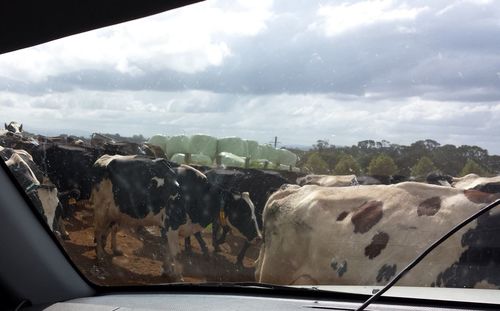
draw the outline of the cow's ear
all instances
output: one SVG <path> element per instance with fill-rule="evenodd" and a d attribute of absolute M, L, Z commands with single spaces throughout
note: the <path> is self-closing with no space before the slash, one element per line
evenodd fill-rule
<path fill-rule="evenodd" d="M 8 129 L 8 125 L 5 123 L 4 122 L 4 126 L 6 130 Z"/>
<path fill-rule="evenodd" d="M 19 131 L 22 132 L 23 130 L 23 125 L 21 124 L 19 128 Z"/>

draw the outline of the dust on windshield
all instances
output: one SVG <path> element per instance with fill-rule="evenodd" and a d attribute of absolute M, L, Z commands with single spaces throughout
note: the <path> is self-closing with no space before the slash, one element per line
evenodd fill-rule
<path fill-rule="evenodd" d="M 457 1 L 444 4 L 394 1 L 322 2 L 258 1 L 207 1 L 154 16 L 69 37 L 0 56 L 0 112 L 5 125 L 0 132 L 0 156 L 77 267 L 90 281 L 102 285 L 142 285 L 175 282 L 257 282 L 290 285 L 385 285 L 432 242 L 479 209 L 500 198 L 500 149 L 498 142 L 500 107 L 499 4 L 488 1 Z M 500 222 L 498 211 L 493 209 L 448 239 L 397 284 L 412 286 L 466 288 L 498 288 L 500 284 L 500 253 L 497 239 Z"/>

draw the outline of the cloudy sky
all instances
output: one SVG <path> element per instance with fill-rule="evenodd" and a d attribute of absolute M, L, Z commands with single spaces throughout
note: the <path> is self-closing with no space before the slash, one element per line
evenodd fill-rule
<path fill-rule="evenodd" d="M 203 133 L 219 136 L 239 136 L 265 143 L 277 136 L 284 145 L 310 145 L 318 139 L 326 139 L 336 145 L 350 145 L 365 139 L 383 140 L 404 144 L 420 139 L 432 138 L 442 143 L 478 145 L 500 155 L 500 3 L 493 1 L 340 1 L 209 1 L 146 18 L 62 39 L 0 56 L 0 121 L 19 120 L 30 131 L 50 134 L 108 132 L 126 135 L 141 133 L 148 136 L 158 133 L 169 135 Z"/>

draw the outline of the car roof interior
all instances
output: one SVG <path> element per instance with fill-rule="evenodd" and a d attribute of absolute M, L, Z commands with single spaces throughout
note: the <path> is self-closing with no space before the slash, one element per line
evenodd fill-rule
<path fill-rule="evenodd" d="M 167 1 L 145 0 L 140 1 L 126 0 L 108 0 L 104 1 L 92 0 L 85 1 L 71 0 L 53 0 L 49 1 L 1 1 L 0 6 L 0 54 L 32 46 L 68 36 L 144 17 L 194 3 L 201 0 L 175 0 Z"/>

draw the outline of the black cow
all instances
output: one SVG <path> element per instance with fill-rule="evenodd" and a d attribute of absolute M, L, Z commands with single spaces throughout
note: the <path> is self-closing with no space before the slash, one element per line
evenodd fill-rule
<path fill-rule="evenodd" d="M 66 240 L 68 235 L 64 228 L 64 224 L 62 221 L 62 207 L 59 201 L 57 188 L 51 182 L 39 169 L 34 162 L 30 154 L 23 150 L 16 150 L 9 148 L 4 148 L 0 146 L 0 157 L 7 165 L 22 188 L 26 193 L 38 211 L 43 217 L 48 224 L 51 230 Z"/>
<path fill-rule="evenodd" d="M 279 172 L 258 170 L 254 169 L 214 169 L 207 172 L 206 174 L 210 182 L 217 185 L 222 188 L 240 192 L 248 192 L 251 200 L 255 206 L 255 214 L 259 230 L 262 230 L 262 213 L 266 202 L 270 195 L 276 191 L 284 184 L 290 183 L 290 181 L 282 177 Z M 214 247 L 215 251 L 219 251 L 219 245 L 223 243 L 226 234 L 229 228 L 216 219 L 213 225 L 213 233 L 216 234 L 219 230 L 221 224 L 223 228 L 222 238 L 217 238 L 214 236 Z M 251 243 L 247 240 L 238 254 L 236 264 L 242 267 L 244 255 Z"/>

